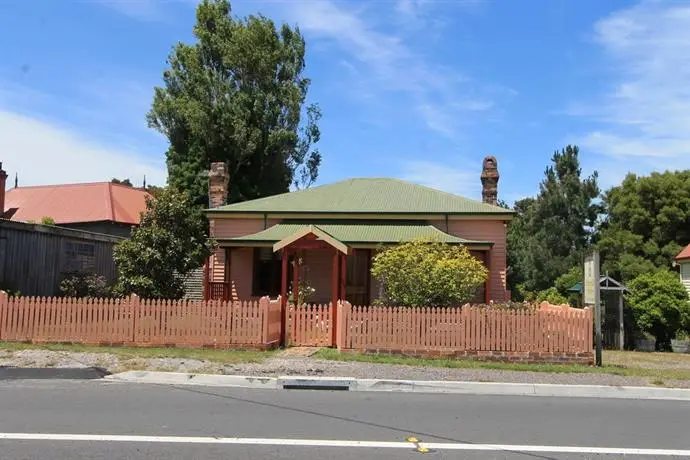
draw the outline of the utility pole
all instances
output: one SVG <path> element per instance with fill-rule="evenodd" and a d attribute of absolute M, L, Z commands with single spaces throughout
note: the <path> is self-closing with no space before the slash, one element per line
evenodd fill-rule
<path fill-rule="evenodd" d="M 601 318 L 600 289 L 600 261 L 598 249 L 592 249 L 585 254 L 584 265 L 584 304 L 594 308 L 595 315 L 595 361 L 597 366 L 602 366 L 602 341 Z"/>

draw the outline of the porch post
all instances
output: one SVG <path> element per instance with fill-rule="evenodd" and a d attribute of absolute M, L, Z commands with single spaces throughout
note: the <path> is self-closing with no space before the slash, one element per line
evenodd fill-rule
<path fill-rule="evenodd" d="M 491 299 L 490 291 L 491 283 L 490 284 L 491 278 L 491 249 L 485 251 L 485 265 L 487 269 L 488 273 L 487 278 L 485 282 L 485 304 L 489 304 Z"/>
<path fill-rule="evenodd" d="M 204 272 L 203 273 L 203 293 L 204 299 L 205 301 L 209 300 L 210 295 L 209 290 L 209 275 L 210 261 L 211 257 L 209 256 L 206 260 L 206 261 L 203 268 Z"/>
<path fill-rule="evenodd" d="M 223 300 L 227 301 L 232 299 L 232 294 L 231 271 L 231 248 L 225 248 L 225 255 L 224 278 L 224 296 Z"/>
<path fill-rule="evenodd" d="M 298 305 L 298 300 L 299 302 L 298 293 L 299 274 L 298 257 L 298 252 L 299 251 L 295 250 L 293 260 L 293 283 L 292 288 L 293 298 L 293 302 L 296 308 Z"/>
<path fill-rule="evenodd" d="M 332 263 L 332 299 L 331 303 L 332 331 L 332 345 L 337 346 L 337 336 L 338 320 L 337 316 L 338 312 L 338 294 L 339 282 L 338 278 L 339 260 L 339 251 L 334 248 Z"/>
<path fill-rule="evenodd" d="M 284 347 L 286 340 L 287 312 L 287 296 L 288 262 L 288 252 L 287 248 L 282 248 L 281 275 L 281 316 L 280 339 L 280 345 Z"/>
<path fill-rule="evenodd" d="M 281 265 L 282 263 L 281 272 L 281 302 L 284 306 L 287 301 L 287 296 L 288 274 L 288 256 L 289 256 L 287 248 L 282 248 L 282 256 Z"/>
<path fill-rule="evenodd" d="M 331 279 L 332 283 L 332 301 L 335 305 L 339 299 L 339 280 L 338 276 L 339 266 L 339 251 L 336 249 L 334 249 L 332 264 L 332 275 Z"/>
<path fill-rule="evenodd" d="M 341 262 L 340 271 L 340 289 L 339 296 L 340 300 L 345 301 L 346 299 L 346 288 L 347 266 L 347 254 L 341 254 L 340 257 Z"/>

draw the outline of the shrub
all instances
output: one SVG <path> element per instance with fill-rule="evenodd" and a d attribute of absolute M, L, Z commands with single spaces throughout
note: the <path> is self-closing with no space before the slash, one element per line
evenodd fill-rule
<path fill-rule="evenodd" d="M 570 268 L 569 272 L 564 273 L 557 278 L 554 283 L 554 288 L 563 296 L 567 297 L 572 294 L 567 290 L 572 287 L 577 283 L 582 281 L 584 277 L 583 271 L 583 267 L 581 264 Z"/>
<path fill-rule="evenodd" d="M 11 297 L 17 297 L 21 295 L 20 291 L 12 286 L 7 284 L 0 283 L 0 291 L 4 291 Z"/>
<path fill-rule="evenodd" d="M 49 216 L 45 216 L 41 218 L 41 224 L 44 225 L 48 225 L 52 226 L 56 225 L 55 219 Z"/>
<path fill-rule="evenodd" d="M 85 297 L 104 298 L 112 296 L 112 290 L 104 276 L 95 274 L 83 274 L 78 273 L 69 275 L 60 282 L 60 292 L 66 297 Z"/>
<path fill-rule="evenodd" d="M 655 336 L 655 350 L 660 351 L 667 351 L 671 349 L 671 340 L 682 329 L 690 329 L 690 304 L 686 290 L 680 281 L 677 274 L 666 270 L 661 270 L 640 275 L 631 281 L 628 285 L 630 292 L 626 295 L 626 299 L 632 309 L 636 324 L 643 331 Z"/>
<path fill-rule="evenodd" d="M 417 240 L 383 250 L 376 255 L 370 273 L 382 283 L 383 295 L 382 302 L 389 305 L 408 306 L 458 306 L 469 301 L 483 282 L 487 279 L 488 273 L 482 262 L 473 257 L 464 246 L 453 246 L 427 240 Z"/>
<path fill-rule="evenodd" d="M 556 287 L 552 287 L 545 290 L 539 291 L 536 295 L 535 301 L 538 303 L 545 301 L 551 304 L 555 305 L 559 305 L 568 304 L 568 299 L 561 294 Z"/>
<path fill-rule="evenodd" d="M 114 255 L 118 271 L 117 292 L 121 295 L 136 294 L 143 298 L 156 298 L 179 299 L 184 295 L 183 280 L 195 269 L 202 266 L 214 247 L 207 234 L 207 222 L 200 207 L 194 205 L 187 194 L 168 187 L 161 190 L 155 200 L 151 198 L 146 198 L 146 212 L 142 214 L 140 226 L 134 229 L 130 239 L 124 240 L 115 246 Z"/>
<path fill-rule="evenodd" d="M 520 302 L 510 301 L 508 302 L 495 303 L 485 304 L 484 303 L 478 304 L 473 304 L 472 307 L 479 308 L 499 310 L 520 310 L 529 311 L 537 309 L 538 305 L 534 303 L 526 302 L 528 301 Z"/>

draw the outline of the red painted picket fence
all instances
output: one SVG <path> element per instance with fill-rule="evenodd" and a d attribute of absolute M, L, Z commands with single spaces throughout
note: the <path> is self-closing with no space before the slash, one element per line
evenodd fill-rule
<path fill-rule="evenodd" d="M 142 299 L 135 296 L 118 299 L 67 298 L 57 297 L 8 297 L 6 293 L 0 292 L 0 341 L 43 342 L 62 342 L 92 344 L 124 344 L 137 346 L 230 347 L 264 347 L 277 346 L 280 340 L 281 312 L 280 301 L 265 299 L 249 302 L 202 301 Z"/>
<path fill-rule="evenodd" d="M 353 306 L 345 302 L 338 305 L 338 321 L 337 344 L 340 349 L 372 352 L 406 353 L 416 355 L 433 355 L 478 356 L 504 358 L 544 358 L 550 360 L 555 357 L 589 359 L 592 351 L 592 310 L 558 307 L 519 310 L 511 309 L 462 307 L 450 308 L 372 307 Z"/>

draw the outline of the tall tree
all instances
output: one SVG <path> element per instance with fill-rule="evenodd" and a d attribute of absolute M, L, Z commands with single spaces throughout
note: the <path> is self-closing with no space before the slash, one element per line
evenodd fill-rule
<path fill-rule="evenodd" d="M 524 297 L 520 291 L 524 290 L 525 274 L 523 268 L 523 263 L 527 258 L 525 242 L 529 236 L 527 225 L 530 221 L 528 214 L 535 202 L 535 198 L 529 197 L 516 201 L 512 209 L 515 211 L 514 219 L 510 222 L 507 234 L 507 244 L 508 248 L 507 257 L 507 281 L 512 293 L 520 298 Z M 502 207 L 509 207 L 505 205 Z"/>
<path fill-rule="evenodd" d="M 653 173 L 648 176 L 639 177 L 632 173 L 627 175 L 621 185 L 612 188 L 605 193 L 603 203 L 607 213 L 606 218 L 601 224 L 598 245 L 601 251 L 604 270 L 608 270 L 612 275 L 625 281 L 630 280 L 657 267 L 664 268 L 670 267 L 674 256 L 686 245 L 690 242 L 690 170 L 673 172 Z"/>
<path fill-rule="evenodd" d="M 146 211 L 142 216 L 140 226 L 133 230 L 131 238 L 117 244 L 114 251 L 118 272 L 116 291 L 121 295 L 128 295 L 133 293 L 146 298 L 180 298 L 183 294 L 183 280 L 193 270 L 201 266 L 212 251 L 212 244 L 206 236 L 205 220 L 200 208 L 192 204 L 190 199 L 186 193 L 177 191 L 169 186 L 160 190 L 155 199 L 148 197 L 146 201 Z"/>
<path fill-rule="evenodd" d="M 196 204 L 207 205 L 207 181 L 204 175 L 213 161 L 222 161 L 228 164 L 230 175 L 229 201 L 234 202 L 258 198 L 288 191 L 291 185 L 300 188 L 308 186 L 316 180 L 321 159 L 320 152 L 312 147 L 321 138 L 318 124 L 321 114 L 317 104 L 304 107 L 310 80 L 303 76 L 305 64 L 305 41 L 299 29 L 283 24 L 278 30 L 272 20 L 260 15 L 233 19 L 229 0 L 204 0 L 196 7 L 195 44 L 177 43 L 168 59 L 169 67 L 163 72 L 164 86 L 155 88 L 153 103 L 147 118 L 150 126 L 164 134 L 170 142 L 167 158 L 170 185 L 189 192 Z"/>
<path fill-rule="evenodd" d="M 535 199 L 527 198 L 516 203 L 517 215 L 510 228 L 508 238 L 511 272 L 516 281 L 511 281 L 511 286 L 522 292 L 543 290 L 552 287 L 556 279 L 579 263 L 584 249 L 591 242 L 592 230 L 601 208 L 592 201 L 599 195 L 596 172 L 583 179 L 579 161 L 579 148 L 569 145 L 560 151 L 555 151 L 550 164 L 545 171 L 545 176 L 540 185 L 540 191 Z"/>

